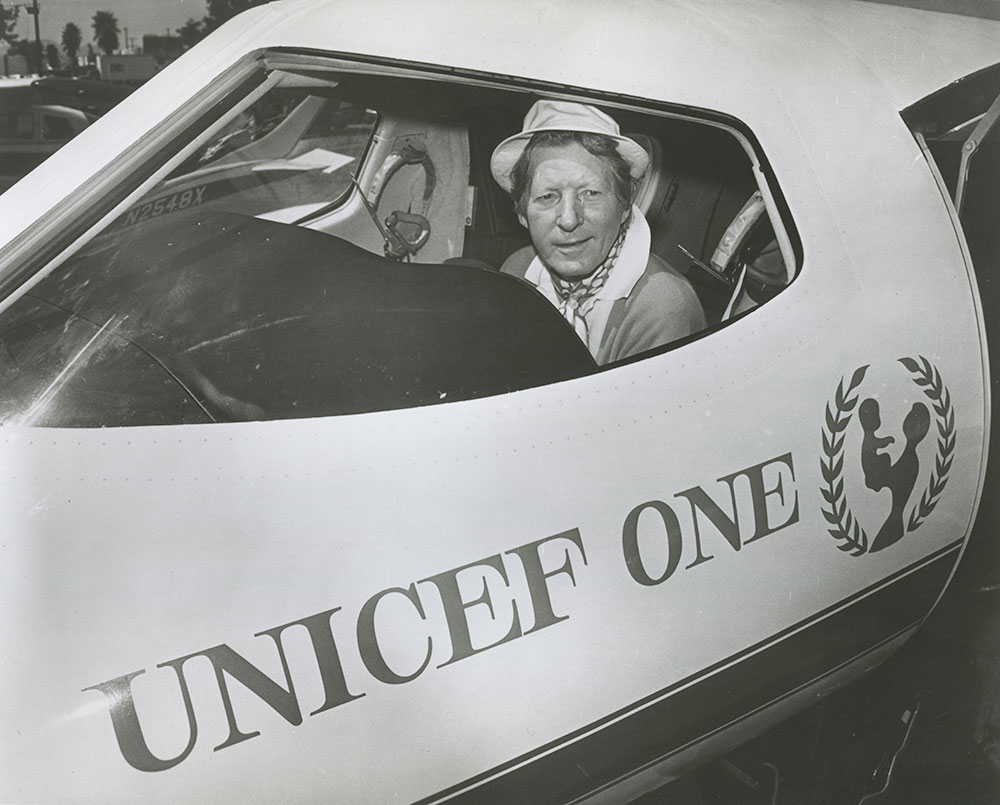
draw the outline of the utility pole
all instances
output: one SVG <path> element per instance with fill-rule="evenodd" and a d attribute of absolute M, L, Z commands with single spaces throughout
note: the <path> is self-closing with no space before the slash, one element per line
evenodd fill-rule
<path fill-rule="evenodd" d="M 46 72 L 44 60 L 44 56 L 40 36 L 39 9 L 38 0 L 32 0 L 32 5 L 27 7 L 27 12 L 34 17 L 35 47 L 39 75 L 45 75 Z"/>
<path fill-rule="evenodd" d="M 29 15 L 33 16 L 34 20 L 35 48 L 35 54 L 39 74 L 43 76 L 46 72 L 44 56 L 40 35 L 40 25 L 39 18 L 40 12 L 38 0 L 31 0 L 31 3 L 12 3 L 11 8 L 24 8 Z"/>

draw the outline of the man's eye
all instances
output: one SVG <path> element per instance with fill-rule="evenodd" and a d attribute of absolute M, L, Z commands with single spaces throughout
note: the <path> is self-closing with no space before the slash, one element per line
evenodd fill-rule
<path fill-rule="evenodd" d="M 586 200 L 591 200 L 596 198 L 600 196 L 601 192 L 595 189 L 588 188 L 583 190 L 581 194 L 581 197 Z"/>
<path fill-rule="evenodd" d="M 555 202 L 557 197 L 555 193 L 550 192 L 546 193 L 540 194 L 535 197 L 535 201 L 541 203 L 551 203 Z"/>

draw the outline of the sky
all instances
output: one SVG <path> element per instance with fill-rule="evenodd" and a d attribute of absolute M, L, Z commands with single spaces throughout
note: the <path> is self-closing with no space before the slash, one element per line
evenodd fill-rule
<path fill-rule="evenodd" d="M 65 23 L 73 22 L 80 28 L 84 45 L 93 42 L 92 19 L 96 11 L 110 11 L 117 19 L 120 31 L 119 36 L 121 44 L 125 47 L 125 29 L 128 28 L 128 38 L 140 47 L 143 34 L 166 35 L 168 28 L 172 34 L 190 18 L 200 20 L 207 14 L 206 0 L 38 0 L 40 11 L 40 26 L 42 39 L 59 43 Z M 22 39 L 34 39 L 33 18 L 22 8 L 17 21 L 16 32 Z M 3 6 L 30 4 L 31 0 L 0 0 Z"/>
<path fill-rule="evenodd" d="M 120 31 L 120 43 L 125 47 L 125 28 L 131 43 L 140 47 L 143 34 L 166 34 L 168 30 L 173 33 L 190 18 L 201 20 L 207 12 L 206 0 L 39 0 L 41 37 L 59 44 L 65 23 L 73 22 L 80 28 L 85 46 L 93 41 L 92 17 L 97 10 L 110 11 L 118 20 Z M 877 2 L 964 11 L 1000 19 L 1000 0 L 873 0 Z M 15 31 L 23 39 L 34 39 L 33 19 L 22 8 Z M 0 0 L 0 5 L 6 6 L 31 4 L 32 0 Z"/>

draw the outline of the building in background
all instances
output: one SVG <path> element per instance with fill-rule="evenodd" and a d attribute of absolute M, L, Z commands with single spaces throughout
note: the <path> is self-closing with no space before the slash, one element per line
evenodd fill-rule
<path fill-rule="evenodd" d="M 142 39 L 142 49 L 136 52 L 122 52 L 111 55 L 97 55 L 97 62 L 101 80 L 135 87 L 142 84 L 182 54 L 185 48 L 180 37 L 156 35 L 145 35 Z"/>
<path fill-rule="evenodd" d="M 110 55 L 100 54 L 96 58 L 101 80 L 113 83 L 131 86 L 138 86 L 146 81 L 162 69 L 154 57 L 143 54 L 114 54 Z"/>
<path fill-rule="evenodd" d="M 142 39 L 142 53 L 153 57 L 161 69 L 181 55 L 186 48 L 181 38 L 176 36 L 144 35 Z"/>
<path fill-rule="evenodd" d="M 24 56 L 10 53 L 5 53 L 2 57 L 2 74 L 5 76 L 20 76 L 27 75 L 28 71 L 27 59 Z"/>

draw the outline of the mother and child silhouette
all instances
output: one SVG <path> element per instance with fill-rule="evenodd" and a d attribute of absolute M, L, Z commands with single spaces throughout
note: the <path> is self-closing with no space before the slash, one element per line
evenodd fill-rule
<path fill-rule="evenodd" d="M 870 397 L 862 402 L 858 411 L 859 417 L 864 433 L 861 452 L 861 460 L 866 486 L 875 492 L 887 488 L 891 491 L 891 511 L 871 545 L 870 552 L 879 551 L 897 542 L 904 535 L 903 511 L 914 487 L 919 473 L 919 459 L 916 453 L 917 446 L 927 435 L 930 425 L 930 416 L 927 406 L 915 402 L 902 422 L 905 445 L 901 455 L 894 463 L 889 454 L 881 451 L 895 440 L 892 436 L 878 436 L 876 432 L 881 426 L 880 404 Z"/>

